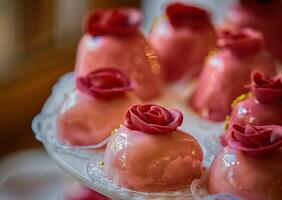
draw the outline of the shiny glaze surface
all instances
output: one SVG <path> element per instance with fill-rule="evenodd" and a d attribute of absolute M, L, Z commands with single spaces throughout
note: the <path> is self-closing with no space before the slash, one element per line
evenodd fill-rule
<path fill-rule="evenodd" d="M 282 16 L 281 12 L 282 8 L 282 4 L 280 2 L 280 6 L 275 6 L 275 9 L 271 8 L 263 8 L 263 3 L 261 7 L 261 11 L 248 9 L 240 5 L 238 5 L 231 10 L 227 18 L 227 22 L 224 26 L 231 28 L 236 28 L 251 27 L 262 32 L 264 36 L 266 48 L 273 56 L 282 61 L 282 53 L 281 49 L 282 39 L 281 34 L 282 36 Z M 259 12 L 263 12 L 260 15 Z"/>
<path fill-rule="evenodd" d="M 232 126 L 232 124 L 239 124 L 244 125 L 248 124 L 255 125 L 282 125 L 282 103 L 267 104 L 263 104 L 257 101 L 254 97 L 251 97 L 241 102 L 233 109 L 230 121 L 230 126 Z"/>
<path fill-rule="evenodd" d="M 193 137 L 178 130 L 171 133 L 163 134 L 149 134 L 137 131 L 133 131 L 123 127 L 117 130 L 112 136 L 107 146 L 105 157 L 105 163 L 104 168 L 106 173 L 117 185 L 140 191 L 154 192 L 165 191 L 172 191 L 186 188 L 191 183 L 193 179 L 197 178 L 201 175 L 202 167 L 203 154 L 200 146 Z"/>
<path fill-rule="evenodd" d="M 202 68 L 203 62 L 209 51 L 215 47 L 216 39 L 215 31 L 212 26 L 206 27 L 202 30 L 193 30 L 188 28 L 174 28 L 167 22 L 163 22 L 153 27 L 152 31 L 149 36 L 149 40 L 156 52 L 159 57 L 161 65 L 163 68 L 165 79 L 168 81 L 173 81 L 179 79 L 184 73 L 187 74 L 187 77 L 192 77 L 199 74 Z"/>
<path fill-rule="evenodd" d="M 271 157 L 262 159 L 255 159 L 248 156 L 239 151 L 231 149 L 228 147 L 224 147 L 215 158 L 212 164 L 210 171 L 208 185 L 208 189 L 211 194 L 222 193 L 230 193 L 247 200 L 280 200 L 282 196 L 282 152 L 281 150 L 277 153 Z"/>
<path fill-rule="evenodd" d="M 128 108 L 133 105 L 138 104 L 140 101 L 136 97 L 130 96 L 126 96 L 108 101 L 97 100 L 94 98 L 83 96 L 76 102 L 59 117 L 58 122 L 58 135 L 61 140 L 68 144 L 73 145 L 92 145 L 97 144 L 103 141 L 110 136 L 112 130 L 118 127 L 122 124 L 124 116 Z"/>
<path fill-rule="evenodd" d="M 136 89 L 136 93 L 141 99 L 146 100 L 158 96 L 161 92 L 162 88 L 161 73 L 161 69 L 156 55 L 147 42 L 143 35 L 139 34 L 131 36 L 110 36 L 110 35 L 98 37 L 92 37 L 86 33 L 82 38 L 79 44 L 76 61 L 76 74 L 83 76 L 96 69 L 107 67 L 117 67 L 130 77 L 130 79 L 137 82 L 138 86 Z"/>
<path fill-rule="evenodd" d="M 268 76 L 271 76 L 275 74 L 275 65 L 272 58 L 264 51 L 260 51 L 256 54 L 238 57 L 230 52 L 229 50 L 221 50 L 209 58 L 199 78 L 198 84 L 193 94 L 190 104 L 203 118 L 215 121 L 223 121 L 226 115 L 230 114 L 231 110 L 231 104 L 236 97 L 248 91 L 245 87 L 246 84 L 250 83 L 251 79 L 251 72 L 254 70 L 259 70 L 263 72 Z"/>

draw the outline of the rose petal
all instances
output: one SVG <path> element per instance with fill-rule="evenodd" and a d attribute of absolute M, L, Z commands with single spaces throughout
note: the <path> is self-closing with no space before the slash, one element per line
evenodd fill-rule
<path fill-rule="evenodd" d="M 282 146 L 282 126 L 276 125 L 257 126 L 253 126 L 249 125 L 243 126 L 236 124 L 234 124 L 229 131 L 231 137 L 225 138 L 228 140 L 227 142 L 230 147 L 236 149 L 245 153 L 253 157 L 262 157 L 269 156 L 274 153 L 278 151 Z"/>
<path fill-rule="evenodd" d="M 262 72 L 256 71 L 252 73 L 252 82 L 249 86 L 249 87 L 257 100 L 262 103 L 267 104 L 281 102 L 282 104 L 282 73 L 281 73 L 276 76 L 272 78 L 267 78 Z"/>
<path fill-rule="evenodd" d="M 173 131 L 182 124 L 183 120 L 183 116 L 181 112 L 177 110 L 172 109 L 168 110 L 160 106 L 159 106 L 152 104 L 146 104 L 144 105 L 136 105 L 131 107 L 126 114 L 125 118 L 124 123 L 126 127 L 132 130 L 136 130 L 144 132 L 153 134 L 168 133 Z M 153 111 L 155 114 L 149 113 Z"/>
<path fill-rule="evenodd" d="M 209 13 L 203 9 L 193 6 L 185 4 L 179 3 L 173 3 L 168 6 L 166 10 L 166 13 L 172 26 L 176 27 L 174 28 L 181 27 L 185 27 L 185 26 L 195 30 L 204 28 L 211 25 Z"/>
<path fill-rule="evenodd" d="M 84 27 L 85 31 L 93 36 L 98 36 L 110 34 L 121 35 L 128 35 L 135 34 L 139 32 L 139 27 L 141 23 L 141 14 L 139 10 L 131 8 L 120 8 L 116 9 L 99 9 L 92 12 L 86 17 L 85 22 L 85 26 Z"/>
<path fill-rule="evenodd" d="M 262 34 L 256 31 L 249 28 L 243 28 L 245 29 L 237 30 L 222 30 L 219 35 L 219 39 L 218 40 L 217 45 L 219 48 L 223 48 L 231 50 L 234 53 L 240 55 L 247 55 L 251 53 L 254 53 L 262 49 L 263 43 L 263 39 Z"/>
<path fill-rule="evenodd" d="M 119 70 L 114 68 L 105 68 L 97 70 L 96 70 L 90 73 L 85 77 L 78 77 L 76 80 L 76 85 L 79 91 L 94 97 L 98 99 L 107 100 L 123 95 L 128 91 L 134 89 L 133 84 L 126 75 Z"/>

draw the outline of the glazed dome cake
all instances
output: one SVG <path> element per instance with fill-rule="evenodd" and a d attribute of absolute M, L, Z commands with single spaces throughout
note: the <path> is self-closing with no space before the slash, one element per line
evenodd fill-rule
<path fill-rule="evenodd" d="M 140 102 L 140 101 L 132 92 L 134 85 L 124 73 L 114 68 L 101 68 L 90 73 L 86 76 L 81 76 L 76 79 L 76 83 L 78 90 L 78 95 L 73 101 L 71 106 L 63 111 L 58 120 L 58 137 L 66 144 L 75 146 L 96 145 L 104 142 L 111 134 L 112 130 L 120 126 L 124 118 L 124 114 L 130 106 Z"/>
<path fill-rule="evenodd" d="M 282 61 L 282 53 L 281 49 L 282 41 L 281 34 L 282 36 L 282 12 L 281 14 L 282 6 L 282 0 L 240 0 L 240 3 L 235 6 L 229 13 L 227 19 L 226 26 L 230 28 L 237 28 L 235 29 L 241 28 L 250 27 L 259 31 L 263 33 L 265 40 L 265 45 L 267 50 L 276 58 Z"/>
<path fill-rule="evenodd" d="M 176 3 L 172 3 L 166 9 L 167 19 L 163 20 L 155 25 L 149 35 L 149 40 L 158 56 L 164 73 L 165 81 L 174 81 L 184 76 L 191 78 L 199 74 L 202 68 L 203 62 L 209 51 L 216 47 L 216 34 L 208 12 L 203 9 L 188 4 Z"/>
<path fill-rule="evenodd" d="M 266 77 L 263 73 L 259 71 L 252 72 L 252 82 L 247 87 L 251 92 L 241 95 L 234 100 L 232 104 L 233 109 L 230 118 L 226 121 L 227 129 L 232 128 L 233 124 L 246 125 L 246 124 L 255 125 L 282 125 L 282 75 L 281 73 L 271 78 Z M 223 145 L 226 145 L 229 131 L 221 136 L 221 141 Z"/>
<path fill-rule="evenodd" d="M 263 39 L 260 33 L 250 29 L 242 29 L 244 30 L 232 31 L 222 31 L 219 39 L 217 43 L 218 47 L 218 50 L 210 55 L 207 60 L 204 68 L 199 78 L 198 83 L 192 95 L 192 99 L 190 99 L 190 105 L 202 118 L 214 121 L 223 121 L 226 115 L 230 114 L 231 110 L 231 104 L 236 97 L 247 92 L 245 85 L 249 83 L 252 71 L 257 70 L 261 71 L 268 76 L 273 76 L 276 71 L 274 61 L 270 55 L 263 49 Z"/>
<path fill-rule="evenodd" d="M 234 123 L 229 132 L 230 136 L 227 142 L 228 145 L 222 149 L 214 159 L 210 169 L 208 184 L 208 190 L 210 194 L 225 193 L 230 193 L 243 199 L 254 200 L 262 199 L 269 200 L 280 200 L 282 196 L 282 189 L 281 185 L 282 175 L 282 126 L 277 125 L 257 126 L 248 125 L 242 126 Z"/>
<path fill-rule="evenodd" d="M 124 122 L 124 126 L 115 131 L 109 141 L 106 149 L 104 169 L 109 178 L 113 180 L 117 185 L 131 189 L 146 192 L 153 192 L 172 191 L 186 189 L 191 183 L 193 179 L 200 177 L 202 170 L 203 153 L 199 144 L 192 136 L 177 129 L 182 123 L 183 117 L 180 111 L 172 109 L 169 110 L 160 106 L 150 104 L 132 106 L 127 113 Z"/>
<path fill-rule="evenodd" d="M 157 57 L 145 38 L 139 30 L 139 26 L 141 22 L 141 14 L 139 10 L 128 8 L 120 8 L 116 9 L 112 9 L 96 10 L 88 15 L 85 21 L 85 33 L 80 42 L 78 48 L 76 60 L 76 67 L 75 71 L 77 76 L 84 76 L 93 70 L 98 69 L 104 66 L 116 66 L 130 77 L 137 85 L 135 92 L 141 99 L 148 100 L 157 96 L 161 93 L 162 88 L 161 69 Z"/>
<path fill-rule="evenodd" d="M 248 95 L 249 97 L 242 101 L 237 103 L 232 112 L 230 120 L 230 125 L 235 124 L 239 124 L 243 125 L 247 124 L 256 125 L 269 125 L 273 124 L 278 125 L 282 125 L 282 73 L 279 74 L 271 78 L 266 77 L 262 72 L 257 71 L 252 73 L 252 82 L 248 87 L 252 92 Z"/>

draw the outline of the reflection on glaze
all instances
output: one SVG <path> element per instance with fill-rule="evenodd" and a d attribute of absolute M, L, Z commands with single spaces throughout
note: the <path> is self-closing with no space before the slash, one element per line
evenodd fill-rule
<path fill-rule="evenodd" d="M 239 124 L 244 125 L 248 124 L 255 125 L 282 125 L 282 103 L 266 104 L 259 103 L 253 96 L 245 100 L 237 104 L 237 105 L 233 110 L 231 116 L 229 127 L 230 127 L 234 124 Z"/>
<path fill-rule="evenodd" d="M 211 194 L 223 193 L 229 193 L 244 199 L 253 200 L 261 199 L 272 200 L 280 200 L 282 196 L 282 187 L 281 183 L 282 179 L 282 150 L 276 154 L 271 157 L 263 159 L 255 159 L 248 156 L 236 150 L 231 149 L 228 147 L 224 147 L 215 158 L 213 162 L 211 167 L 210 172 L 208 183 L 208 189 Z"/>
<path fill-rule="evenodd" d="M 114 99 L 110 101 L 101 101 L 91 97 L 81 95 L 74 99 L 70 99 L 71 103 L 64 107 L 58 120 L 58 137 L 64 142 L 70 145 L 92 145 L 97 144 L 103 141 L 109 137 L 112 130 L 116 128 L 123 122 L 124 114 L 130 106 L 140 103 L 139 99 L 132 95 L 127 95 L 120 98 Z"/>
<path fill-rule="evenodd" d="M 250 82 L 251 72 L 254 70 L 258 70 L 262 71 L 269 76 L 272 76 L 275 72 L 275 65 L 271 57 L 263 51 L 261 51 L 253 55 L 246 56 L 243 58 L 233 55 L 228 50 L 219 50 L 216 54 L 209 58 L 204 67 L 192 97 L 190 104 L 194 110 L 201 114 L 201 117 L 214 121 L 223 121 L 226 115 L 229 115 L 232 109 L 231 105 L 234 99 L 248 90 L 244 86 Z"/>
<path fill-rule="evenodd" d="M 102 42 L 102 38 L 101 36 L 97 37 L 94 37 L 96 38 L 89 36 L 91 35 L 86 35 L 87 39 L 88 37 L 89 42 L 85 45 L 87 49 L 91 51 L 91 50 L 96 51 L 94 50 L 101 46 Z"/>
<path fill-rule="evenodd" d="M 162 68 L 164 73 L 164 77 L 166 81 L 174 81 L 183 77 L 183 75 L 191 78 L 198 75 L 201 71 L 203 62 L 209 51 L 215 48 L 216 38 L 214 29 L 211 24 L 205 25 L 204 29 L 198 30 L 193 30 L 191 27 L 187 26 L 176 28 L 169 23 L 166 18 L 162 18 L 152 27 L 152 31 L 149 35 L 149 40 L 153 48 L 156 52 L 159 58 L 160 62 Z"/>
<path fill-rule="evenodd" d="M 98 37 L 92 37 L 87 34 L 83 36 L 79 43 L 76 61 L 76 76 L 84 76 L 94 70 L 106 67 L 116 67 L 122 70 L 131 79 L 137 83 L 136 94 L 144 100 L 148 100 L 157 96 L 161 93 L 162 88 L 161 73 L 161 69 L 157 57 L 142 34 L 140 33 L 134 35 L 123 37 L 110 35 Z"/>
<path fill-rule="evenodd" d="M 155 192 L 162 191 L 172 191 L 186 188 L 192 181 L 194 179 L 200 176 L 202 169 L 203 154 L 200 146 L 193 137 L 177 130 L 171 133 L 163 134 L 149 134 L 137 131 L 133 131 L 123 127 L 117 130 L 112 136 L 107 146 L 105 157 L 105 163 L 104 168 L 107 175 L 117 184 L 124 187 L 141 191 Z"/>

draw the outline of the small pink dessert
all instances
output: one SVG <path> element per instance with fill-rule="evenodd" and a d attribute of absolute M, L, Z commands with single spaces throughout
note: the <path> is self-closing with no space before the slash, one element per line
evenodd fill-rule
<path fill-rule="evenodd" d="M 266 49 L 276 58 L 282 61 L 282 53 L 281 49 L 282 41 L 282 12 L 281 14 L 282 6 L 282 0 L 240 0 L 240 3 L 235 6 L 229 13 L 227 20 L 226 26 L 233 28 L 239 28 L 250 27 L 262 32 L 264 36 L 265 40 Z"/>
<path fill-rule="evenodd" d="M 278 125 L 282 125 L 282 73 L 277 75 L 272 78 L 267 78 L 263 73 L 255 71 L 252 75 L 252 82 L 249 86 L 252 92 L 250 97 L 238 103 L 233 109 L 230 121 L 230 125 L 234 124 L 247 125 L 245 124 L 258 125 L 269 125 L 273 124 Z"/>
<path fill-rule="evenodd" d="M 130 108 L 127 113 L 124 122 L 124 127 L 119 128 L 111 137 L 106 149 L 105 158 L 105 172 L 117 185 L 131 189 L 148 192 L 175 191 L 175 190 L 186 189 L 193 179 L 201 177 L 203 154 L 199 144 L 192 136 L 177 129 L 182 124 L 183 116 L 180 111 L 172 109 L 169 110 L 157 105 L 147 104 L 145 105 L 136 105 Z"/>
<path fill-rule="evenodd" d="M 96 145 L 106 140 L 110 135 L 112 130 L 120 126 L 123 120 L 124 114 L 130 106 L 140 102 L 134 95 L 128 92 L 133 89 L 133 84 L 124 73 L 117 69 L 111 68 L 104 68 L 93 71 L 86 76 L 78 77 L 76 81 L 78 92 L 78 96 L 73 105 L 69 108 L 59 117 L 58 126 L 58 135 L 61 140 L 70 145 Z"/>
<path fill-rule="evenodd" d="M 150 34 L 150 41 L 157 54 L 159 57 L 161 65 L 164 71 L 164 76 L 167 81 L 173 81 L 181 78 L 184 74 L 189 78 L 199 74 L 202 68 L 204 59 L 210 50 L 215 47 L 216 41 L 216 36 L 214 28 L 211 22 L 210 15 L 203 9 L 189 5 L 180 3 L 173 3 L 167 7 L 166 14 L 169 20 L 164 20 L 153 27 L 152 31 Z"/>
<path fill-rule="evenodd" d="M 259 70 L 263 72 L 268 76 L 271 76 L 275 74 L 275 65 L 272 58 L 264 51 L 263 47 L 261 34 L 251 29 L 245 29 L 238 31 L 222 31 L 219 39 L 217 43 L 219 50 L 209 57 L 201 74 L 197 85 L 190 102 L 191 107 L 200 114 L 200 116 L 206 119 L 214 121 L 223 121 L 226 115 L 230 114 L 232 101 L 238 96 L 246 92 L 247 90 L 244 86 L 250 82 L 251 74 L 253 70 Z"/>
<path fill-rule="evenodd" d="M 212 164 L 210 171 L 208 183 L 208 190 L 211 194 L 222 193 L 230 193 L 243 199 L 250 200 L 280 200 L 282 196 L 282 189 L 281 185 L 282 175 L 282 126 L 277 125 L 257 126 L 248 125 L 242 126 L 235 123 L 229 131 L 231 136 L 228 141 L 228 145 L 221 150 L 215 158 Z"/>
<path fill-rule="evenodd" d="M 161 93 L 162 86 L 161 77 L 161 70 L 156 55 L 142 34 L 139 30 L 139 26 L 141 21 L 141 14 L 137 9 L 123 8 L 115 9 L 96 10 L 88 15 L 85 22 L 85 31 L 86 31 L 79 44 L 76 62 L 76 76 L 85 76 L 90 72 L 105 66 L 117 66 L 133 80 L 137 83 L 135 92 L 142 100 L 147 100 L 157 96 Z"/>

